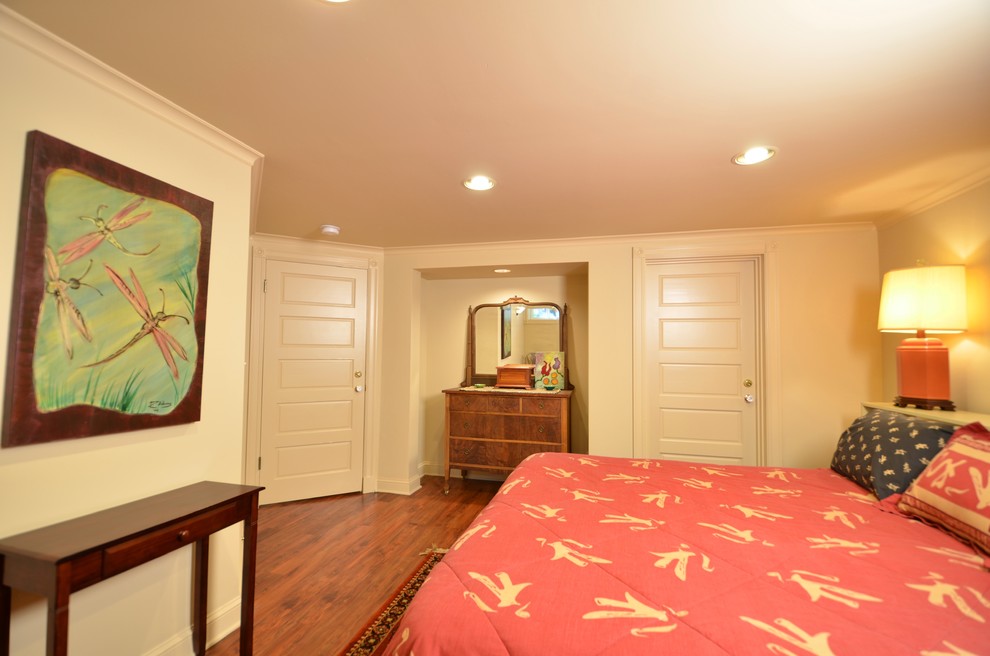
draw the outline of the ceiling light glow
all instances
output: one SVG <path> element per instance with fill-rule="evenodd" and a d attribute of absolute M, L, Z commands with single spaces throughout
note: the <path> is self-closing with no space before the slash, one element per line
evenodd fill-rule
<path fill-rule="evenodd" d="M 325 224 L 321 226 L 320 230 L 322 234 L 330 236 L 335 236 L 340 234 L 340 229 L 337 225 Z M 341 1 L 339 0 L 327 0 L 330 1 Z"/>
<path fill-rule="evenodd" d="M 489 190 L 495 186 L 495 181 L 489 177 L 484 175 L 476 175 L 468 179 L 463 181 L 463 185 L 470 190 L 481 191 Z"/>
<path fill-rule="evenodd" d="M 776 153 L 775 149 L 765 146 L 756 146 L 749 149 L 742 153 L 735 155 L 732 160 L 735 163 L 741 165 L 751 165 L 761 163 L 773 157 Z"/>
<path fill-rule="evenodd" d="M 499 268 L 493 270 L 494 273 L 503 274 L 512 272 L 510 271 L 512 270 L 505 268 Z"/>

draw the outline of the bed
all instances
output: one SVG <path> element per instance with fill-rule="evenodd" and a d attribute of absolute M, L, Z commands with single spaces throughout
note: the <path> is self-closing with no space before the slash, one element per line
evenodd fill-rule
<path fill-rule="evenodd" d="M 985 537 L 990 518 L 990 435 L 977 423 L 962 429 L 874 409 L 858 419 L 841 437 L 830 469 L 731 466 L 553 453 L 531 455 L 510 474 L 496 495 L 437 565 L 408 608 L 385 653 L 414 656 L 480 654 L 816 654 L 990 654 L 990 542 Z M 959 502 L 972 506 L 960 521 L 951 516 Z M 947 487 L 950 506 L 938 504 Z"/>

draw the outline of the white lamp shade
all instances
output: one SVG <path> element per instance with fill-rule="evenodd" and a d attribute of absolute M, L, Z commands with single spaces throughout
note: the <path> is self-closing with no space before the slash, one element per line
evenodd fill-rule
<path fill-rule="evenodd" d="M 965 268 L 961 265 L 919 267 L 891 270 L 884 275 L 881 295 L 878 328 L 881 332 L 912 333 L 923 330 L 927 333 L 957 333 L 966 331 L 967 325 Z"/>

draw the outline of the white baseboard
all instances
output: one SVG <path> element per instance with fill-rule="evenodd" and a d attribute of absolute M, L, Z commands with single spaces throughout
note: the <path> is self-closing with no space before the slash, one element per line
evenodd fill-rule
<path fill-rule="evenodd" d="M 405 495 L 410 495 L 417 491 L 421 487 L 420 476 L 411 479 L 403 480 L 378 478 L 376 487 L 378 492 Z"/>
<path fill-rule="evenodd" d="M 207 616 L 207 646 L 211 647 L 240 627 L 240 621 L 241 599 L 237 597 Z M 147 652 L 144 656 L 188 656 L 192 651 L 192 626 L 186 628 L 168 640 Z"/>

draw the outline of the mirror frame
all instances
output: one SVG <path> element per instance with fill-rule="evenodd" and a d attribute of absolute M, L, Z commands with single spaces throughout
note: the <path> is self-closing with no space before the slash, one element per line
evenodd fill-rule
<path fill-rule="evenodd" d="M 558 350 L 565 353 L 564 369 L 566 385 L 565 389 L 572 389 L 568 368 L 569 358 L 566 339 L 567 307 L 566 303 L 562 307 L 556 303 L 548 302 L 531 302 L 521 297 L 513 296 L 500 303 L 487 303 L 468 308 L 467 362 L 465 376 L 460 386 L 468 386 L 478 384 L 484 384 L 488 386 L 495 386 L 497 374 L 476 373 L 476 327 L 475 316 L 478 310 L 486 308 L 501 308 L 507 305 L 523 305 L 528 307 L 545 306 L 556 308 L 560 317 L 558 327 L 559 333 L 558 342 L 560 346 Z"/>

